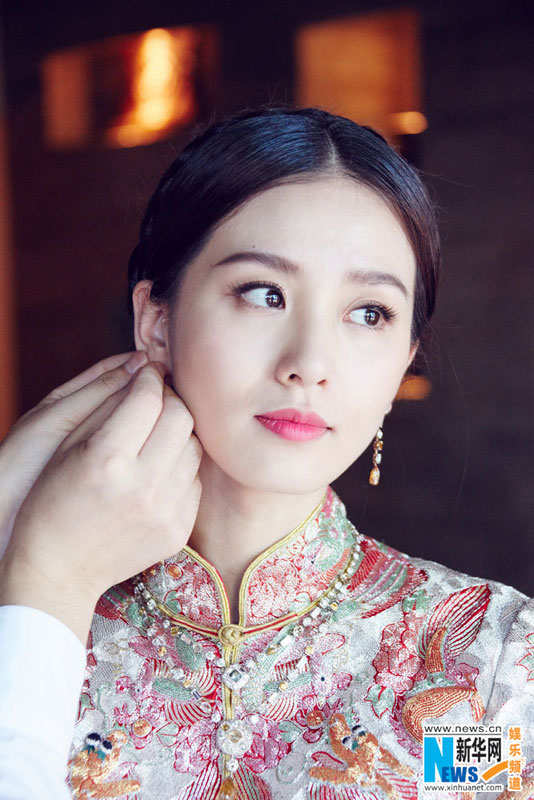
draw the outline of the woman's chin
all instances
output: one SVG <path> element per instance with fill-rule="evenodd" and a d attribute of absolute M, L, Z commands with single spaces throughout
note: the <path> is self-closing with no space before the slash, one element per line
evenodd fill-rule
<path fill-rule="evenodd" d="M 200 470 L 200 477 L 204 492 L 209 487 L 228 490 L 290 495 L 303 495 L 316 493 L 324 489 L 336 476 L 321 474 L 316 470 L 311 471 L 304 469 L 298 471 L 283 464 L 269 465 L 265 463 L 249 465 L 243 462 L 238 464 L 217 462 L 205 453 Z"/>

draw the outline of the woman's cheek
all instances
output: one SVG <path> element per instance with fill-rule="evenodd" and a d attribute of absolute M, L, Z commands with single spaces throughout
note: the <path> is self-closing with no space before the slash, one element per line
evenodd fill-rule
<path fill-rule="evenodd" d="M 243 355 L 248 343 L 236 336 L 234 332 L 217 325 L 211 325 L 208 330 L 204 327 L 198 329 L 198 335 L 193 331 L 176 343 L 174 366 L 175 387 L 194 416 L 194 406 L 203 408 L 211 403 L 216 404 L 224 411 L 225 400 L 228 396 L 238 392 L 244 376 L 247 372 L 247 362 Z"/>

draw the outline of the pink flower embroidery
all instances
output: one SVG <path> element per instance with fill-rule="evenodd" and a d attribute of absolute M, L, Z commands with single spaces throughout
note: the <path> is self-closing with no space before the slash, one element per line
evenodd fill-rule
<path fill-rule="evenodd" d="M 218 594 L 212 579 L 204 567 L 192 560 L 186 559 L 181 565 L 183 569 L 182 575 L 173 590 L 180 598 L 181 613 L 187 616 L 193 621 L 201 622 L 205 625 L 216 627 L 222 624 L 220 605 Z"/>
<path fill-rule="evenodd" d="M 294 565 L 289 561 L 280 559 L 275 564 L 267 563 L 258 568 L 254 581 L 255 586 L 249 586 L 250 609 L 254 619 L 263 620 L 271 615 L 278 616 L 288 611 L 288 596 L 295 597 L 298 578 L 298 573 Z"/>
<path fill-rule="evenodd" d="M 376 670 L 375 682 L 381 686 L 391 688 L 398 694 L 403 694 L 414 686 L 415 682 L 426 674 L 424 663 L 417 651 L 417 644 L 419 629 L 422 623 L 422 617 L 417 615 L 413 612 L 405 612 L 402 622 L 389 624 L 383 629 L 381 643 L 379 651 L 372 663 Z"/>
<path fill-rule="evenodd" d="M 151 741 L 154 730 L 164 719 L 164 701 L 160 696 L 152 694 L 152 687 L 153 669 L 151 664 L 147 663 L 143 669 L 136 683 L 129 676 L 123 675 L 116 680 L 116 688 L 117 694 L 128 694 L 135 703 L 134 709 L 129 711 L 127 703 L 113 709 L 116 722 L 129 730 L 131 740 L 137 749 L 143 748 Z"/>
<path fill-rule="evenodd" d="M 130 677 L 126 675 L 123 675 L 116 680 L 116 690 L 118 694 L 125 694 L 130 690 L 132 685 L 132 681 Z"/>
<path fill-rule="evenodd" d="M 115 720 L 118 725 L 126 727 L 129 725 L 131 717 L 126 704 L 124 704 L 120 709 L 117 707 L 114 708 L 114 712 Z"/>
<path fill-rule="evenodd" d="M 253 741 L 249 750 L 242 759 L 244 763 L 254 774 L 259 774 L 267 769 L 271 769 L 277 766 L 280 761 L 291 749 L 291 745 L 283 739 L 281 733 L 277 724 L 269 720 L 262 719 L 253 734 Z"/>
<path fill-rule="evenodd" d="M 218 758 L 218 752 L 214 746 L 213 737 L 215 725 L 205 719 L 188 727 L 182 728 L 178 733 L 175 744 L 175 754 L 174 767 L 178 772 L 198 774 L 204 770 L 208 764 Z"/>
<path fill-rule="evenodd" d="M 126 704 L 114 708 L 115 722 L 128 730 L 132 742 L 137 749 L 143 748 L 151 741 L 154 730 L 164 721 L 164 702 L 154 696 L 150 696 L 147 689 L 142 689 L 139 693 L 139 702 L 134 710 L 129 712 Z"/>
<path fill-rule="evenodd" d="M 295 715 L 295 722 L 304 729 L 302 736 L 305 741 L 309 743 L 314 743 L 320 740 L 328 729 L 331 716 L 341 708 L 341 700 L 338 699 L 333 705 L 327 702 L 320 708 L 316 705 L 308 709 L 300 708 Z"/>

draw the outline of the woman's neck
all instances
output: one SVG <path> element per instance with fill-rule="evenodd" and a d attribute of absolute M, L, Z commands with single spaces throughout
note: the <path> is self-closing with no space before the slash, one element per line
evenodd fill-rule
<path fill-rule="evenodd" d="M 232 623 L 239 623 L 239 591 L 243 575 L 250 563 L 267 548 L 278 541 L 303 521 L 320 502 L 324 495 L 326 487 L 307 494 L 292 495 L 250 489 L 236 483 L 217 470 L 201 467 L 202 495 L 198 515 L 188 544 L 217 568 L 224 583 L 229 601 Z"/>

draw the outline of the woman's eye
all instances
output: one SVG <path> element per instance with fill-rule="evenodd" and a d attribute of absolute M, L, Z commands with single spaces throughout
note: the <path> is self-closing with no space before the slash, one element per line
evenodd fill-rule
<path fill-rule="evenodd" d="M 245 298 L 246 301 L 256 306 L 268 308 L 280 308 L 284 307 L 284 301 L 283 296 L 280 290 L 273 286 L 257 286 L 248 286 L 239 287 L 239 295 Z"/>
<path fill-rule="evenodd" d="M 351 320 L 359 324 L 371 327 L 377 326 L 385 315 L 381 310 L 373 307 L 365 307 L 361 308 L 355 309 L 350 313 Z"/>

